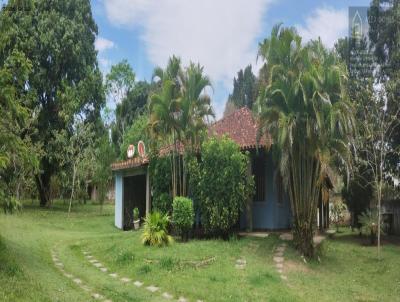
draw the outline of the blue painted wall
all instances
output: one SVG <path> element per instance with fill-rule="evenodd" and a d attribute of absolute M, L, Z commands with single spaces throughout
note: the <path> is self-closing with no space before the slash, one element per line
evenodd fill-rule
<path fill-rule="evenodd" d="M 123 172 L 121 171 L 116 171 L 115 174 L 115 226 L 120 229 L 124 228 L 123 227 Z"/>
<path fill-rule="evenodd" d="M 266 197 L 264 201 L 254 201 L 252 209 L 253 225 L 254 230 L 261 229 L 273 230 L 276 229 L 287 229 L 291 227 L 291 219 L 290 202 L 286 195 L 280 204 L 278 201 L 278 197 L 277 190 L 274 179 L 275 166 L 273 161 L 271 152 L 267 152 L 264 168 L 266 172 L 265 175 Z M 246 227 L 246 213 L 242 212 L 240 219 L 240 227 L 245 230 Z"/>

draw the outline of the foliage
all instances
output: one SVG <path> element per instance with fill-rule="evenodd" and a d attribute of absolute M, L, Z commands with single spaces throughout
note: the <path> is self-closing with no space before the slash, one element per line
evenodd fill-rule
<path fill-rule="evenodd" d="M 194 221 L 194 215 L 193 202 L 191 199 L 183 197 L 175 197 L 173 201 L 173 210 L 172 219 L 173 223 L 179 232 L 183 239 L 187 239 L 188 232 L 193 225 Z"/>
<path fill-rule="evenodd" d="M 330 209 L 330 217 L 331 221 L 336 227 L 337 233 L 339 230 L 339 228 L 340 224 L 344 222 L 345 215 L 347 208 L 345 204 L 340 200 L 338 200 L 333 203 L 331 208 Z"/>
<path fill-rule="evenodd" d="M 51 176 L 60 169 L 58 160 L 55 155 L 62 152 L 56 144 L 54 134 L 62 130 L 67 131 L 67 136 L 71 134 L 73 122 L 76 115 L 80 114 L 88 121 L 95 122 L 100 115 L 100 110 L 104 103 L 104 97 L 102 85 L 102 77 L 97 62 L 97 54 L 94 44 L 97 33 L 97 27 L 91 13 L 90 0 L 57 0 L 13 1 L 9 1 L 0 11 L 0 28 L 3 33 L 1 43 L 0 62 L 4 62 L 11 54 L 17 52 L 23 54 L 30 63 L 32 68 L 24 85 L 20 87 L 19 94 L 32 94 L 32 101 L 27 106 L 38 120 L 30 127 L 36 132 L 27 134 L 33 143 L 41 145 L 44 152 L 40 156 L 40 173 L 35 174 L 42 207 L 49 202 L 50 184 Z"/>
<path fill-rule="evenodd" d="M 351 220 L 352 227 L 359 227 L 358 216 L 363 212 L 369 207 L 373 197 L 373 188 L 370 182 L 371 176 L 368 170 L 364 167 L 354 168 L 353 172 L 354 173 L 353 177 L 348 181 L 348 185 L 343 187 L 342 192 L 342 196 L 352 216 L 352 222 Z"/>
<path fill-rule="evenodd" d="M 224 137 L 220 139 L 212 138 L 202 144 L 201 162 L 192 161 L 190 167 L 190 186 L 193 196 L 199 204 L 201 215 L 201 222 L 208 234 L 220 235 L 227 237 L 232 230 L 233 226 L 238 222 L 239 214 L 245 203 L 254 193 L 254 182 L 253 178 L 248 176 L 247 171 L 249 163 L 248 154 L 241 153 L 239 146 L 229 138 Z"/>
<path fill-rule="evenodd" d="M 0 61 L 0 110 L 1 114 L 0 129 L 0 139 L 1 143 L 0 152 L 0 191 L 1 201 L 7 204 L 13 203 L 10 197 L 13 193 L 19 198 L 20 196 L 21 186 L 28 184 L 27 178 L 37 171 L 38 165 L 38 161 L 36 151 L 41 147 L 32 143 L 28 134 L 32 134 L 31 126 L 35 119 L 29 109 L 29 105 L 31 101 L 32 95 L 25 90 L 25 86 L 32 69 L 32 64 L 22 52 L 14 51 Z M 6 25 L 1 23 L 3 27 L 0 30 L 0 41 L 7 35 Z M 4 50 L 4 45 L 0 44 L 0 57 Z"/>
<path fill-rule="evenodd" d="M 237 108 L 247 107 L 251 110 L 256 100 L 258 91 L 257 82 L 257 77 L 253 74 L 251 65 L 248 65 L 243 72 L 242 68 L 237 74 L 237 77 L 234 78 L 233 87 L 233 92 L 229 96 L 227 103 L 232 103 Z"/>
<path fill-rule="evenodd" d="M 126 59 L 125 59 L 115 65 L 111 66 L 111 71 L 107 74 L 106 79 L 105 87 L 108 94 L 112 97 L 114 102 L 117 103 L 125 97 L 129 92 L 129 91 L 133 89 L 135 82 L 135 74 L 132 69 L 130 65 Z"/>
<path fill-rule="evenodd" d="M 157 246 L 162 246 L 171 244 L 173 242 L 173 238 L 168 234 L 168 230 L 170 219 L 168 215 L 155 211 L 146 216 L 144 226 L 142 237 L 142 242 L 144 245 Z"/>
<path fill-rule="evenodd" d="M 115 153 L 107 134 L 103 134 L 95 143 L 95 147 L 94 154 L 95 156 L 94 161 L 90 161 L 89 164 L 93 165 L 94 169 L 93 168 L 92 182 L 97 185 L 98 191 L 98 198 L 101 205 L 103 205 L 111 182 L 113 177 L 111 169 L 111 163 L 116 159 Z"/>
<path fill-rule="evenodd" d="M 400 78 L 400 73 L 398 72 L 400 65 L 400 49 L 398 43 L 400 36 L 399 17 L 400 7 L 398 1 L 384 0 L 373 0 L 369 12 L 369 36 L 371 44 L 371 48 L 374 52 L 377 63 L 380 67 L 376 69 L 379 82 L 384 83 L 386 92 L 386 104 L 388 115 L 395 116 L 397 120 L 400 120 L 399 104 Z M 385 164 L 386 168 L 393 175 L 400 176 L 400 167 L 398 163 L 400 162 L 400 131 L 396 130 L 387 141 L 389 144 L 389 150 Z"/>
<path fill-rule="evenodd" d="M 361 226 L 360 230 L 365 234 L 369 236 L 370 236 L 371 244 L 375 244 L 376 236 L 377 238 L 378 228 L 378 224 L 380 224 L 380 230 L 383 234 L 384 225 L 383 221 L 379 219 L 379 214 L 377 210 L 375 209 L 367 209 L 366 211 L 361 214 L 358 218 L 359 222 L 360 222 Z"/>
<path fill-rule="evenodd" d="M 302 44 L 301 38 L 293 28 L 283 28 L 279 24 L 273 28 L 270 38 L 264 40 L 259 46 L 259 56 L 264 60 L 269 72 L 266 87 L 262 87 L 258 99 L 260 126 L 260 133 L 269 132 L 279 152 L 279 169 L 290 198 L 293 217 L 293 224 L 294 244 L 305 256 L 310 257 L 314 255 L 313 235 L 314 231 L 314 219 L 316 215 L 319 198 L 329 167 L 332 163 L 334 158 L 338 158 L 340 164 L 348 167 L 351 159 L 348 145 L 351 139 L 354 126 L 353 110 L 346 93 L 346 66 L 341 62 L 336 53 L 325 48 L 320 40 L 310 42 L 306 45 Z"/>
<path fill-rule="evenodd" d="M 170 158 L 167 156 L 162 157 L 156 156 L 151 156 L 149 166 L 149 171 L 151 179 L 151 187 L 153 195 L 152 202 L 153 208 L 165 214 L 172 212 L 172 199 L 170 195 L 171 189 L 171 165 Z"/>
<path fill-rule="evenodd" d="M 12 198 L 7 198 L 3 200 L 3 209 L 5 214 L 13 214 L 14 212 L 18 212 L 22 211 L 22 204 L 14 197 L 10 197 Z"/>
<path fill-rule="evenodd" d="M 120 159 L 127 159 L 127 150 L 129 145 L 134 144 L 136 148 L 138 143 L 141 139 L 145 143 L 146 147 L 148 142 L 146 130 L 148 122 L 148 117 L 145 113 L 141 115 L 137 115 L 132 121 L 132 124 L 125 133 L 123 141 L 121 145 L 120 152 Z M 137 149 L 135 154 L 137 156 Z"/>
<path fill-rule="evenodd" d="M 133 217 L 134 221 L 140 220 L 139 219 L 139 210 L 136 206 L 133 210 Z"/>
<path fill-rule="evenodd" d="M 213 115 L 210 97 L 203 91 L 210 86 L 210 79 L 203 74 L 203 68 L 198 64 L 191 63 L 187 68 L 182 69 L 180 59 L 175 56 L 171 57 L 165 70 L 157 67 L 154 72 L 154 78 L 159 80 L 157 84 L 159 88 L 157 92 L 151 95 L 149 106 L 149 125 L 150 135 L 154 143 L 159 141 L 161 146 L 169 148 L 172 154 L 171 161 L 172 191 L 173 198 L 178 195 L 183 196 L 187 195 L 187 167 L 183 153 L 191 153 L 198 150 L 205 136 L 206 124 L 206 119 Z M 181 145 L 186 146 L 183 152 Z"/>
<path fill-rule="evenodd" d="M 152 203 L 153 209 L 165 214 L 173 213 L 172 212 L 172 197 L 167 193 L 161 193 L 153 198 L 153 202 Z"/>

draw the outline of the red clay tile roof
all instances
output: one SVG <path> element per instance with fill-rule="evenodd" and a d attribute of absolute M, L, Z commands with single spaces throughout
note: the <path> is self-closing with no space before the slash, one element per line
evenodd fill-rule
<path fill-rule="evenodd" d="M 241 149 L 244 150 L 255 148 L 257 147 L 257 135 L 258 128 L 250 110 L 246 107 L 244 107 L 235 111 L 229 115 L 211 125 L 209 128 L 209 135 L 214 135 L 220 137 L 226 135 L 240 145 Z M 260 139 L 258 146 L 270 148 L 271 144 L 271 139 L 269 136 L 263 135 Z"/>
<path fill-rule="evenodd" d="M 250 110 L 246 107 L 234 111 L 232 114 L 225 117 L 209 126 L 208 132 L 210 136 L 212 135 L 219 137 L 226 135 L 237 143 L 242 150 L 252 149 L 257 147 L 257 125 Z M 136 167 L 147 164 L 149 161 L 147 157 L 143 158 L 143 159 L 137 157 L 129 160 L 113 163 L 111 167 L 113 171 Z M 272 143 L 270 136 L 262 135 L 258 144 L 259 147 L 270 147 Z M 160 149 L 159 153 L 162 156 L 172 151 L 172 145 Z M 184 147 L 180 142 L 177 147 L 178 152 L 183 152 Z"/>
<path fill-rule="evenodd" d="M 138 157 L 136 157 L 122 161 L 116 162 L 111 165 L 112 172 L 113 171 L 127 169 L 136 167 L 143 166 L 149 163 L 149 160 L 147 156 L 142 157 L 144 158 Z"/>

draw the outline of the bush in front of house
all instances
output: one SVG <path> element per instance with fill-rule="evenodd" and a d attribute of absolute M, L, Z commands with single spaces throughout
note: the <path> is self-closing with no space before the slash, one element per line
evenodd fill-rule
<path fill-rule="evenodd" d="M 169 216 L 161 213 L 157 211 L 154 211 L 146 216 L 143 231 L 142 238 L 142 242 L 144 245 L 157 246 L 163 246 L 168 245 L 173 242 L 173 238 L 168 234 L 168 228 L 170 221 Z"/>
<path fill-rule="evenodd" d="M 154 197 L 154 198 L 152 202 L 153 209 L 160 212 L 165 214 L 169 214 L 171 212 L 172 206 L 172 197 L 167 193 L 162 193 L 159 195 Z"/>
<path fill-rule="evenodd" d="M 176 228 L 184 241 L 188 240 L 188 233 L 193 225 L 194 221 L 194 215 L 193 202 L 191 199 L 184 197 L 175 197 L 173 201 L 173 212 L 172 217 L 173 223 Z"/>
<path fill-rule="evenodd" d="M 172 199 L 170 195 L 172 183 L 171 182 L 172 177 L 171 174 L 171 166 L 170 157 L 166 156 L 165 157 L 153 156 L 150 161 L 149 167 L 151 180 L 151 188 L 153 195 L 152 201 L 152 205 L 154 209 L 161 212 L 165 214 L 172 212 Z"/>
<path fill-rule="evenodd" d="M 227 238 L 231 232 L 234 225 L 238 222 L 240 213 L 246 202 L 254 193 L 254 178 L 248 174 L 249 156 L 241 152 L 239 146 L 233 141 L 226 137 L 217 139 L 212 138 L 202 144 L 201 162 L 193 161 L 189 164 L 190 170 L 190 189 L 200 210 L 201 216 L 201 221 L 205 231 L 209 235 L 215 235 Z"/>

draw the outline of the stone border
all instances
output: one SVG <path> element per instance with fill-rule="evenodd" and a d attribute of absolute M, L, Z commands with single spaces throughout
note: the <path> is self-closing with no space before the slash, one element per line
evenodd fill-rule
<path fill-rule="evenodd" d="M 70 279 L 80 288 L 91 295 L 92 298 L 105 302 L 112 302 L 112 300 L 108 299 L 104 296 L 94 291 L 94 289 L 85 284 L 83 281 L 72 274 L 67 272 L 64 267 L 64 264 L 60 261 L 58 256 L 54 249 L 54 247 L 51 251 L 51 253 L 52 259 L 55 266 L 63 275 L 69 279 Z"/>
<path fill-rule="evenodd" d="M 87 250 L 83 251 L 82 252 L 85 257 L 87 261 L 102 272 L 107 273 L 110 277 L 114 278 L 118 278 L 121 283 L 128 284 L 132 284 L 138 288 L 143 288 L 150 292 L 154 294 L 158 292 L 161 292 L 160 288 L 155 285 L 149 285 L 145 287 L 144 286 L 144 282 L 143 282 L 139 280 L 132 281 L 131 279 L 127 277 L 123 277 L 119 278 L 118 274 L 116 272 L 112 273 L 108 273 L 109 268 L 107 268 L 92 256 Z M 167 300 L 171 300 L 175 299 L 173 295 L 167 292 L 162 292 L 161 297 Z M 180 296 L 176 301 L 181 302 L 189 302 L 189 300 L 184 297 Z M 197 299 L 196 302 L 203 302 L 205 301 L 201 300 Z"/>

